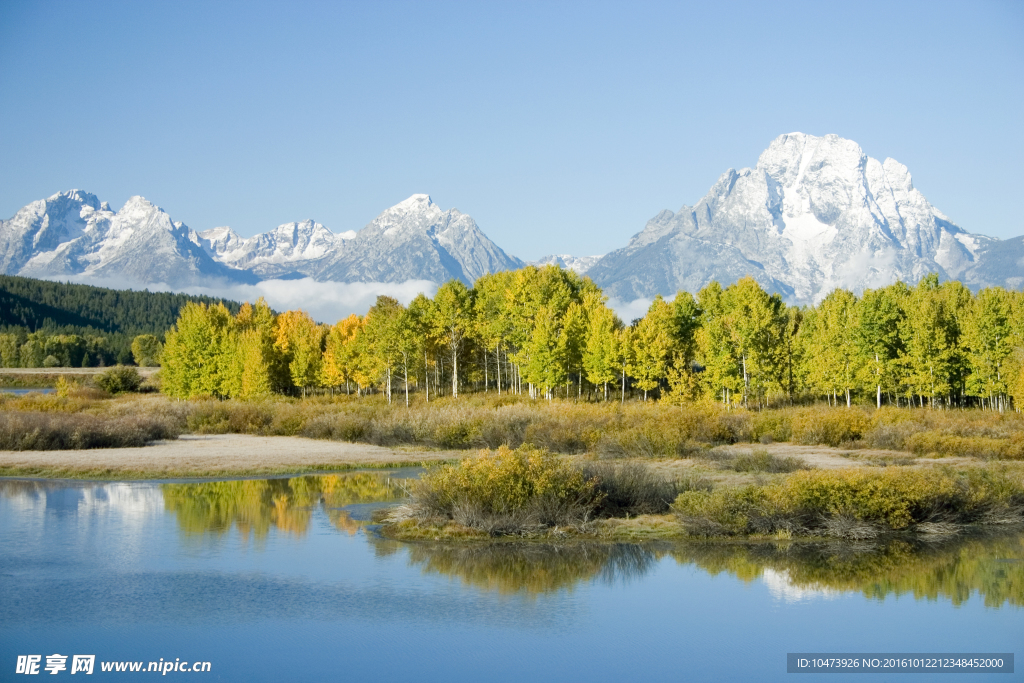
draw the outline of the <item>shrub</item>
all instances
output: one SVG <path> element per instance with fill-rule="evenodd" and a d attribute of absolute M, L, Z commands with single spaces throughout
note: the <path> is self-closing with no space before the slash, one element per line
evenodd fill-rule
<path fill-rule="evenodd" d="M 607 463 L 596 463 L 587 465 L 583 469 L 584 476 L 596 482 L 597 491 L 604 496 L 595 511 L 598 516 L 607 517 L 619 517 L 644 514 L 657 514 L 667 512 L 679 492 L 676 483 L 667 480 L 654 472 L 644 464 L 634 462 L 618 465 Z"/>
<path fill-rule="evenodd" d="M 537 418 L 535 411 L 531 410 L 526 406 L 518 404 L 498 406 L 488 418 L 483 421 L 480 428 L 480 437 L 488 448 L 496 449 L 503 445 L 512 448 L 517 448 L 525 442 L 528 428 Z"/>
<path fill-rule="evenodd" d="M 856 408 L 845 409 L 823 408 L 810 408 L 795 411 L 792 420 L 792 438 L 799 443 L 814 445 L 826 444 L 837 448 L 841 443 L 859 439 L 870 425 L 869 417 L 864 411 Z"/>
<path fill-rule="evenodd" d="M 553 526 L 578 526 L 587 522 L 600 499 L 595 480 L 586 478 L 580 469 L 540 450 L 524 447 L 514 450 L 502 446 L 494 456 L 487 453 L 461 461 L 458 465 L 443 465 L 428 471 L 412 488 L 412 507 L 420 518 L 448 520 L 495 535 L 522 533 Z"/>
<path fill-rule="evenodd" d="M 878 470 L 859 470 L 803 471 L 793 474 L 781 483 L 710 491 L 690 491 L 681 493 L 672 508 L 689 532 L 698 535 L 725 535 L 798 531 L 851 538 L 862 538 L 884 531 L 903 530 L 918 525 L 941 523 L 956 525 L 994 520 L 1020 519 L 1024 490 L 1020 477 L 1005 470 L 918 470 L 891 467 Z"/>
<path fill-rule="evenodd" d="M 762 443 L 781 442 L 788 442 L 792 437 L 793 428 L 791 411 L 785 410 L 768 410 L 757 413 L 753 416 L 750 432 L 751 439 Z"/>
<path fill-rule="evenodd" d="M 108 393 L 115 394 L 125 392 L 133 392 L 138 390 L 142 383 L 142 378 L 134 367 L 118 365 L 102 373 L 95 378 L 95 384 Z"/>
<path fill-rule="evenodd" d="M 107 419 L 88 414 L 38 413 L 5 412 L 0 414 L 0 450 L 58 450 L 130 447 L 143 446 L 154 440 L 177 438 L 178 433 L 173 424 L 166 421 L 144 416 Z"/>
<path fill-rule="evenodd" d="M 969 456 L 987 459 L 1024 459 L 1024 441 L 1019 434 L 1009 439 L 999 439 L 980 436 L 967 437 L 943 434 L 932 431 L 914 433 L 905 438 L 904 449 L 919 455 L 936 457 L 957 456 Z"/>
<path fill-rule="evenodd" d="M 803 469 L 810 469 L 809 465 L 803 459 L 795 457 L 781 457 L 773 455 L 762 449 L 758 449 L 748 454 L 742 454 L 733 461 L 732 468 L 738 472 L 775 473 L 788 473 Z"/>
<path fill-rule="evenodd" d="M 79 388 L 78 383 L 73 380 L 68 380 L 63 374 L 57 378 L 54 384 L 55 392 L 58 398 L 65 399 L 70 397 L 71 393 Z"/>
<path fill-rule="evenodd" d="M 305 424 L 301 433 L 304 437 L 313 438 L 354 442 L 362 440 L 369 430 L 370 426 L 370 421 L 362 416 L 350 414 L 326 414 L 315 417 Z"/>

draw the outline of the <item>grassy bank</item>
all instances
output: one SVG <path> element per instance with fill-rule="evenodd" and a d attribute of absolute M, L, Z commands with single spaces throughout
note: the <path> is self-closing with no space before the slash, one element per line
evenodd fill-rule
<path fill-rule="evenodd" d="M 410 501 L 383 516 L 384 535 L 405 539 L 471 539 L 501 536 L 544 538 L 571 536 L 627 541 L 682 537 L 827 537 L 859 541 L 900 534 L 950 535 L 982 527 L 1008 527 L 1024 523 L 1024 467 L 1013 465 L 914 468 L 898 467 L 822 470 L 776 467 L 773 474 L 758 474 L 756 483 L 743 483 L 737 475 L 718 485 L 695 470 L 683 478 L 668 479 L 637 461 L 620 464 L 565 459 L 525 446 L 514 451 L 506 448 L 431 470 L 412 488 Z M 771 456 L 746 458 L 764 463 Z"/>
<path fill-rule="evenodd" d="M 586 403 L 534 401 L 520 397 L 476 394 L 454 400 L 415 401 L 408 409 L 403 404 L 387 405 L 379 396 L 359 398 L 343 396 L 300 399 L 276 398 L 263 401 L 211 400 L 176 401 L 160 396 L 131 396 L 105 400 L 103 393 L 80 387 L 66 398 L 0 396 L 0 410 L 7 412 L 82 412 L 117 420 L 127 414 L 158 420 L 177 433 L 282 435 L 390 446 L 403 445 L 444 449 L 515 448 L 526 445 L 561 454 L 591 453 L 603 458 L 674 458 L 699 457 L 720 444 L 785 442 L 856 449 L 888 449 L 925 457 L 969 456 L 987 459 L 1024 460 L 1024 417 L 1017 414 L 975 410 L 960 411 L 810 407 L 761 411 L 727 410 L 715 403 L 697 403 L 681 406 L 651 403 Z"/>
<path fill-rule="evenodd" d="M 329 461 L 301 465 L 244 467 L 227 470 L 220 468 L 158 466 L 146 467 L 91 467 L 53 466 L 12 466 L 0 465 L 0 477 L 9 477 L 39 479 L 56 479 L 94 481 L 135 481 L 181 479 L 214 479 L 228 477 L 262 478 L 289 475 L 315 475 L 331 473 L 343 473 L 353 470 L 378 469 L 383 471 L 427 464 L 413 460 L 405 461 L 396 460 L 391 462 L 343 462 Z"/>

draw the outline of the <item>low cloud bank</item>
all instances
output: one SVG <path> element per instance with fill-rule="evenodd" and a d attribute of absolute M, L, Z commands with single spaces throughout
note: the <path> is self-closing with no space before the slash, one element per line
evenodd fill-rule
<path fill-rule="evenodd" d="M 630 325 L 634 319 L 644 318 L 653 301 L 651 298 L 640 298 L 628 301 L 615 298 L 609 298 L 607 305 L 615 312 L 625 325 Z M 675 296 L 673 295 L 669 297 L 665 297 L 665 300 L 670 303 L 674 300 Z"/>
<path fill-rule="evenodd" d="M 151 291 L 170 291 L 189 294 L 214 296 L 241 302 L 253 302 L 262 296 L 272 308 L 279 311 L 303 309 L 319 322 L 333 323 L 353 313 L 364 315 L 375 302 L 378 295 L 390 296 L 407 305 L 421 292 L 432 298 L 437 289 L 437 284 L 424 280 L 411 280 L 400 283 L 367 282 L 358 283 L 319 282 L 309 278 L 294 280 L 267 280 L 251 285 L 220 281 L 201 286 L 172 288 L 162 283 L 142 285 L 124 280 L 78 277 L 71 280 L 83 284 L 120 289 L 147 289 Z"/>
<path fill-rule="evenodd" d="M 439 285 L 425 280 L 411 280 L 399 283 L 369 282 L 355 283 L 321 282 L 308 278 L 293 280 L 267 280 L 252 284 L 241 284 L 224 280 L 212 280 L 202 286 L 172 288 L 163 283 L 142 284 L 124 279 L 112 278 L 101 279 L 81 275 L 61 280 L 109 288 L 174 292 L 218 297 L 243 302 L 253 302 L 262 296 L 273 309 L 280 311 L 301 309 L 306 311 L 318 321 L 331 324 L 353 313 L 364 315 L 380 295 L 392 296 L 406 306 L 421 292 L 432 299 Z M 610 297 L 607 304 L 626 325 L 645 316 L 653 300 L 649 298 L 640 298 L 628 301 Z M 672 296 L 665 299 L 670 302 L 674 300 Z"/>

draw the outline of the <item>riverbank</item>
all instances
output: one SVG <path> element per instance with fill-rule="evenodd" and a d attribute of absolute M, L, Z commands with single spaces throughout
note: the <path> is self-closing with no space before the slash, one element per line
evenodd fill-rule
<path fill-rule="evenodd" d="M 343 470 L 355 468 L 417 465 L 426 462 L 448 461 L 466 456 L 466 451 L 431 450 L 407 448 L 390 448 L 358 443 L 328 441 L 282 436 L 269 437 L 237 434 L 184 435 L 175 440 L 158 441 L 144 447 L 77 450 L 0 451 L 0 476 L 119 480 L 291 474 Z"/>
<path fill-rule="evenodd" d="M 858 541 L 901 536 L 950 536 L 992 528 L 1024 527 L 1024 464 L 986 462 L 947 464 L 905 462 L 876 467 L 862 462 L 845 468 L 823 469 L 809 465 L 807 460 L 774 456 L 764 450 L 743 454 L 722 454 L 718 460 L 672 476 L 639 461 L 613 463 L 560 458 L 526 446 L 513 451 L 506 448 L 431 470 L 410 488 L 409 502 L 380 514 L 381 534 L 399 540 L 481 540 L 491 537 L 513 537 L 536 540 L 575 538 L 629 542 L 683 538 L 830 538 Z"/>

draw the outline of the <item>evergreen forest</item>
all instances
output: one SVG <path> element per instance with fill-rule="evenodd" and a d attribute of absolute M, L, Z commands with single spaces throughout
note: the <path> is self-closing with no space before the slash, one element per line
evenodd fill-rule
<path fill-rule="evenodd" d="M 241 308 L 238 303 L 211 297 L 159 292 L 108 289 L 86 285 L 55 282 L 0 274 L 0 367 L 12 368 L 109 366 L 116 363 L 131 364 L 141 359 L 154 365 L 153 341 L 162 342 L 164 333 L 172 326 L 186 303 L 223 306 L 234 314 Z M 140 352 L 133 353 L 133 343 Z"/>

